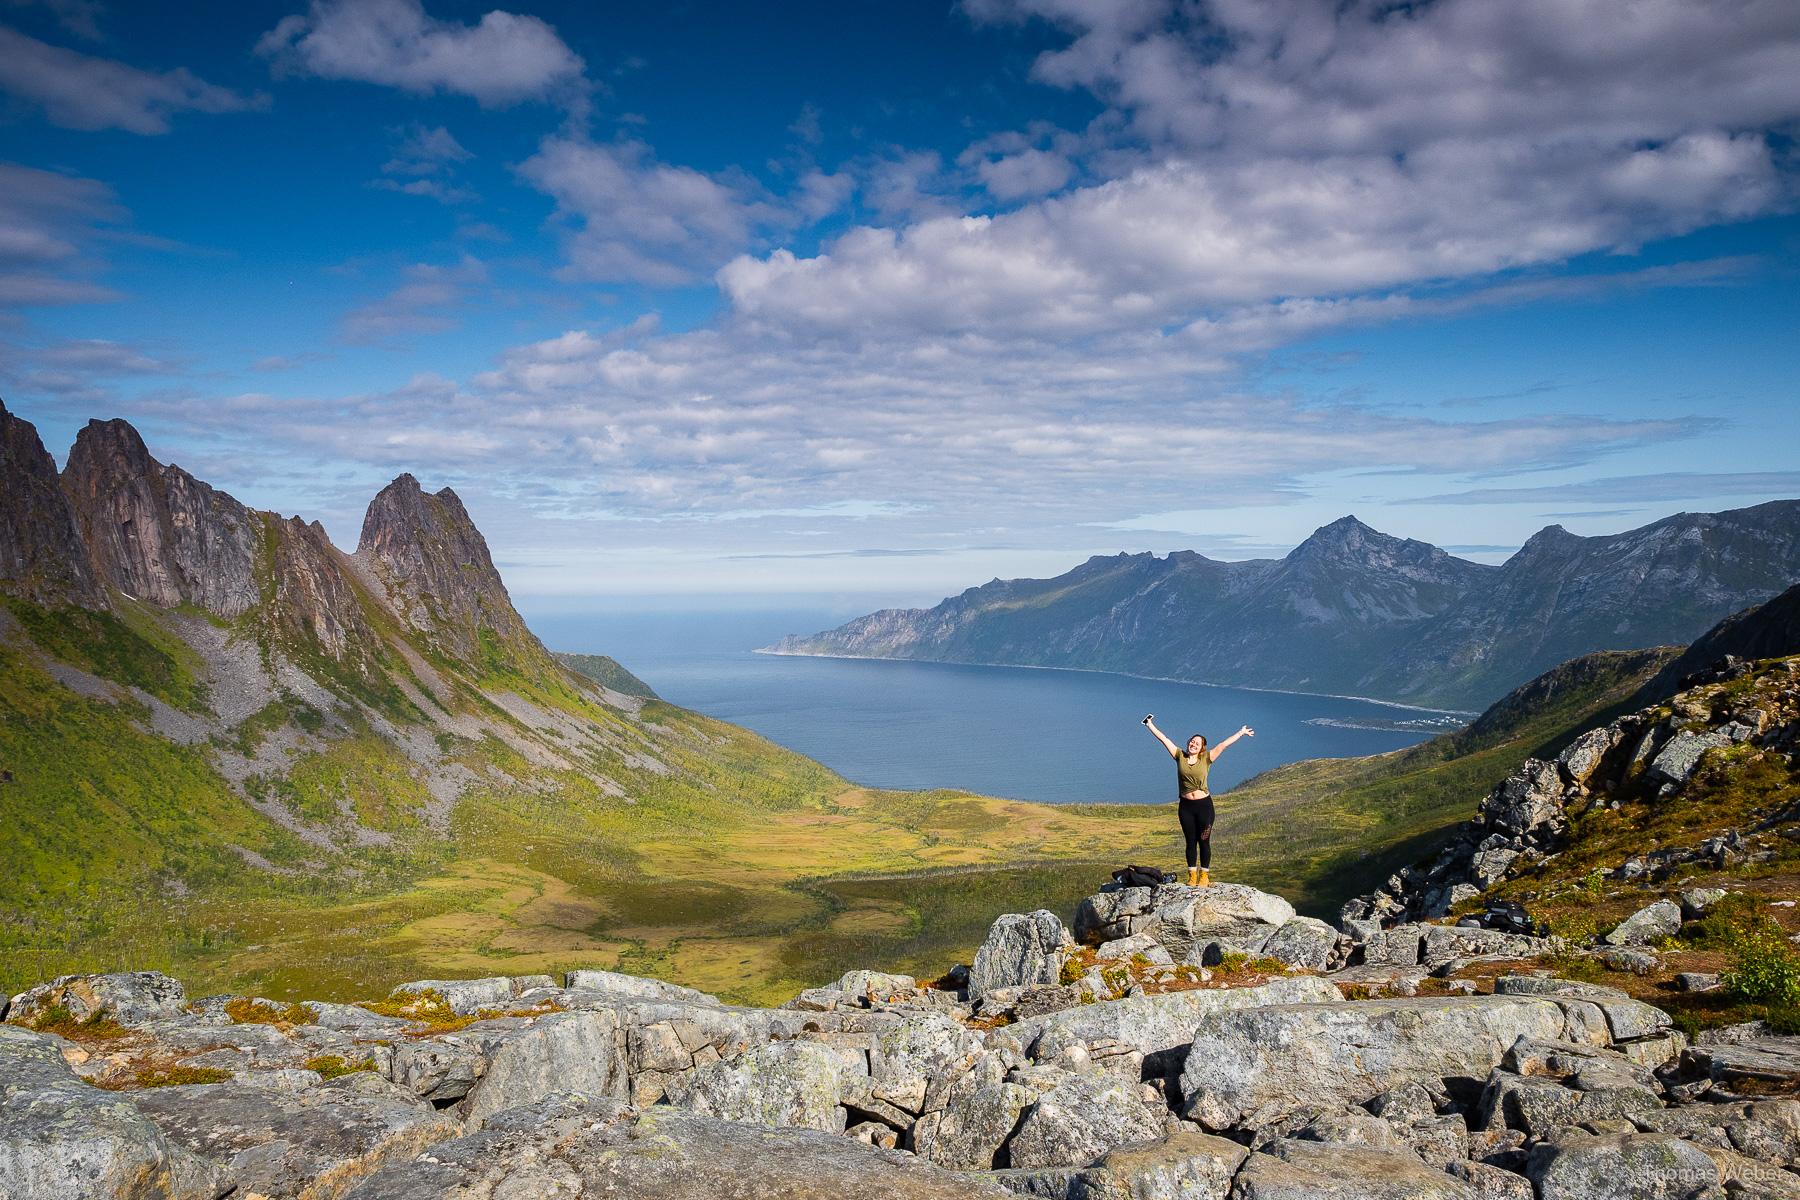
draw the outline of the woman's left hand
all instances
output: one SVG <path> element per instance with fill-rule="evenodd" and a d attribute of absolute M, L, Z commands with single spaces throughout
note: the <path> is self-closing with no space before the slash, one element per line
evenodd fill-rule
<path fill-rule="evenodd" d="M 1242 736 L 1254 737 L 1254 731 L 1250 726 L 1246 725 L 1240 728 L 1239 734 Z"/>

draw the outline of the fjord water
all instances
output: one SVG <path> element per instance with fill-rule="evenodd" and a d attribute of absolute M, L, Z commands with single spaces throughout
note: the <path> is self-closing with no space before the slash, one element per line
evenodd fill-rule
<path fill-rule="evenodd" d="M 753 652 L 785 634 L 826 628 L 842 618 L 828 612 L 783 610 L 722 613 L 531 613 L 530 624 L 553 650 L 609 654 L 672 702 L 742 726 L 820 761 L 859 785 L 899 789 L 954 788 L 1009 798 L 1056 803 L 1154 803 L 1173 800 L 1174 772 L 1165 753 L 1139 722 L 1147 711 L 1179 742 L 1195 731 L 1219 739 L 1248 723 L 1257 731 L 1221 757 L 1213 773 L 1216 792 L 1277 765 L 1303 758 L 1366 755 L 1413 745 L 1438 731 L 1355 728 L 1356 723 L 1430 718 L 1433 714 L 1360 700 L 1170 682 L 1094 672 L 768 655 Z"/>

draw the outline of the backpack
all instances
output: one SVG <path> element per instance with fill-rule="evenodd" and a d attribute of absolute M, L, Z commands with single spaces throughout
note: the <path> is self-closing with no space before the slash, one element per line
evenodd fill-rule
<path fill-rule="evenodd" d="M 1548 930 L 1540 923 L 1534 923 L 1523 906 L 1514 901 L 1496 901 L 1489 903 L 1483 912 L 1464 919 L 1461 923 L 1472 924 L 1478 927 L 1514 934 L 1543 937 Z"/>
<path fill-rule="evenodd" d="M 1114 882 L 1123 887 L 1152 887 L 1174 881 L 1174 876 L 1156 869 L 1135 865 L 1128 865 L 1113 872 L 1111 876 Z"/>

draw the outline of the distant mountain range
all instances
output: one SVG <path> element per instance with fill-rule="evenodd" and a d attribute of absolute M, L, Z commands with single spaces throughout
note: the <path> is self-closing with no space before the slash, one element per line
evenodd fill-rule
<path fill-rule="evenodd" d="M 884 609 L 819 634 L 785 637 L 768 652 L 1092 669 L 1202 682 L 1364 696 L 1428 706 L 1473 710 L 1562 661 L 1593 651 L 1688 643 L 1727 615 L 1770 598 L 1800 579 L 1800 500 L 1783 500 L 1715 514 L 1679 514 L 1624 533 L 1583 538 L 1555 524 L 1540 531 L 1501 566 L 1473 563 L 1417 540 L 1392 537 L 1347 516 L 1318 529 L 1284 558 L 1223 562 L 1188 551 L 1095 557 L 1055 579 L 994 580 L 926 609 Z"/>

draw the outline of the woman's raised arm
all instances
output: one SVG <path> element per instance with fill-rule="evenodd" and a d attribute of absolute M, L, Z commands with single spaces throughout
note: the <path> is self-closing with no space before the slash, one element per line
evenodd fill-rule
<path fill-rule="evenodd" d="M 1142 722 L 1164 747 L 1172 757 L 1180 758 L 1180 751 L 1173 741 L 1166 736 L 1155 724 L 1152 716 L 1146 715 Z"/>
<path fill-rule="evenodd" d="M 1246 724 L 1238 731 L 1209 750 L 1209 761 L 1216 761 L 1228 747 L 1241 738 L 1254 736 L 1254 730 Z"/>

